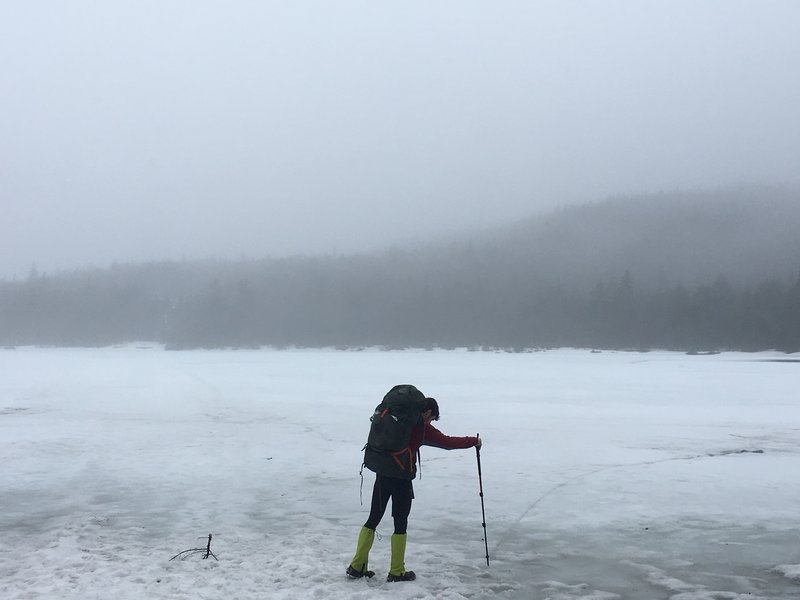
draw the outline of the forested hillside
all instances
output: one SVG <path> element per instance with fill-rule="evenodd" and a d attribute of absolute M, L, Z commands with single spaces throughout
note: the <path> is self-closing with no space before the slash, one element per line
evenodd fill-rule
<path fill-rule="evenodd" d="M 34 272 L 24 281 L 0 281 L 0 342 L 4 344 L 100 345 L 143 340 L 162 342 L 173 348 L 276 346 L 496 347 L 517 349 L 560 346 L 686 350 L 761 349 L 800 350 L 800 192 L 763 186 L 711 192 L 678 193 L 610 199 L 594 204 L 566 208 L 500 229 L 409 247 L 396 247 L 373 255 L 299 257 L 228 262 L 173 262 L 115 265 L 107 269 L 43 275 Z"/>

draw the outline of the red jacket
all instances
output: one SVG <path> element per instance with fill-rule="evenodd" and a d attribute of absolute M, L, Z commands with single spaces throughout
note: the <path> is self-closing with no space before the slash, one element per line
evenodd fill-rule
<path fill-rule="evenodd" d="M 420 422 L 412 431 L 409 446 L 412 459 L 412 471 L 415 470 L 416 464 L 417 452 L 422 445 L 431 446 L 448 450 L 469 448 L 475 446 L 478 441 L 478 437 L 474 436 L 459 437 L 449 436 L 442 433 L 431 424 L 427 424 Z"/>

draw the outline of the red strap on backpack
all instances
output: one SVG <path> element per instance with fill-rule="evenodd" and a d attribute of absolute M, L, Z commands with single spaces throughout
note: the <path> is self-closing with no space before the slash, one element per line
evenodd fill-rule
<path fill-rule="evenodd" d="M 400 457 L 407 454 L 408 460 L 408 464 L 411 465 L 413 464 L 413 453 L 410 447 L 407 447 L 397 452 L 389 453 L 398 465 L 401 471 L 405 471 L 406 467 L 400 459 Z"/>

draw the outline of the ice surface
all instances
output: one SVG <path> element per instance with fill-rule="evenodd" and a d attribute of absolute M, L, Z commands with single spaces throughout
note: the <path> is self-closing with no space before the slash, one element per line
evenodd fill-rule
<path fill-rule="evenodd" d="M 46 599 L 465 598 L 747 600 L 800 598 L 800 480 L 799 364 L 771 362 L 772 353 L 693 356 L 664 352 L 624 353 L 565 350 L 531 353 L 288 350 L 171 352 L 136 345 L 109 349 L 0 349 L 0 598 Z M 491 565 L 486 567 L 475 452 L 423 448 L 423 477 L 416 481 L 406 564 L 419 574 L 416 583 L 386 584 L 391 518 L 383 521 L 371 557 L 375 580 L 347 581 L 343 575 L 369 507 L 359 504 L 359 468 L 371 410 L 392 384 L 411 382 L 440 401 L 444 433 L 483 436 L 482 464 Z M 195 555 L 169 562 L 178 551 L 204 546 L 209 532 L 218 562 Z M 364 496 L 368 498 L 373 476 L 365 471 Z"/>

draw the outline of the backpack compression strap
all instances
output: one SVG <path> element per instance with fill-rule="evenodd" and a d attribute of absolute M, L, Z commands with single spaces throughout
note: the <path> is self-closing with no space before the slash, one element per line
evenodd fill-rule
<path fill-rule="evenodd" d="M 410 467 L 413 463 L 414 454 L 410 447 L 407 447 L 397 452 L 390 453 L 390 456 L 394 459 L 398 466 L 401 471 L 405 471 L 406 469 L 399 457 L 404 456 L 408 457 L 409 472 L 411 470 Z"/>

